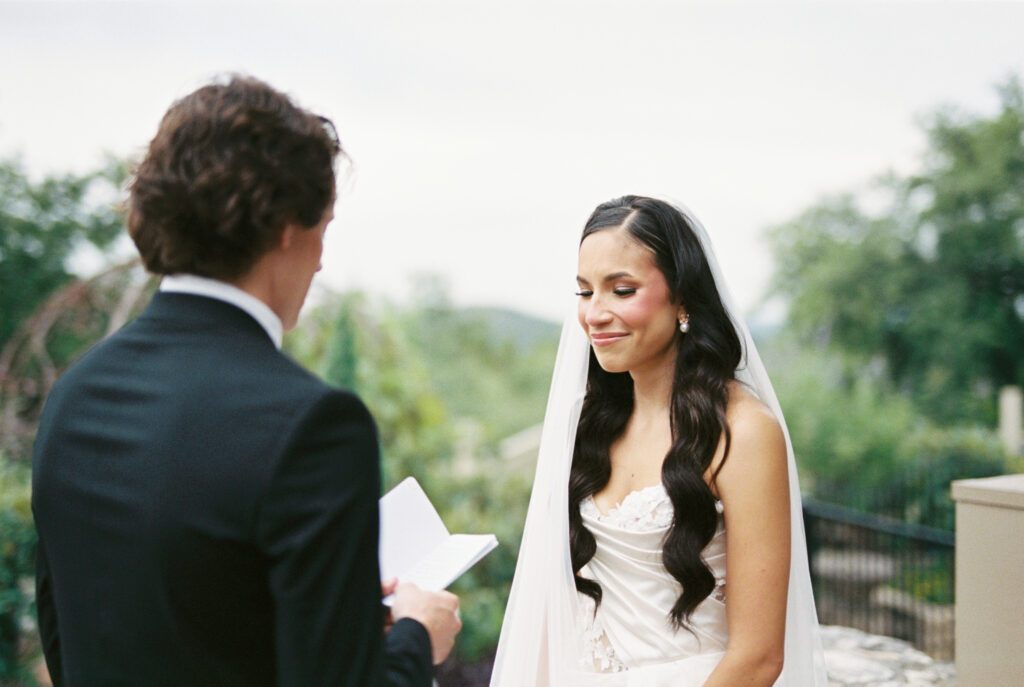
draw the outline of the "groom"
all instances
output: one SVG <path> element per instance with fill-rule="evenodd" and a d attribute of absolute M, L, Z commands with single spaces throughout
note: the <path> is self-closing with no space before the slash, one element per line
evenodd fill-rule
<path fill-rule="evenodd" d="M 46 660 L 55 686 L 129 685 L 296 686 L 430 685 L 433 664 L 445 659 L 459 629 L 456 597 L 399 584 L 385 636 L 377 559 L 379 474 L 377 440 L 372 418 L 357 397 L 323 383 L 279 353 L 282 331 L 293 327 L 320 261 L 325 230 L 333 215 L 336 156 L 343 154 L 331 122 L 295 106 L 287 97 L 253 78 L 233 77 L 228 83 L 207 85 L 175 103 L 166 114 L 131 185 L 128 229 L 149 271 L 166 276 L 151 303 L 138 319 L 93 349 L 62 376 L 47 400 L 36 439 L 33 461 L 33 511 L 38 532 L 37 607 Z"/>

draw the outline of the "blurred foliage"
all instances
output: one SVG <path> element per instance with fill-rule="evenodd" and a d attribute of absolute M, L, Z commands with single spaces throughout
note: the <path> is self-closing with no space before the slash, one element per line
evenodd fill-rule
<path fill-rule="evenodd" d="M 34 613 L 34 594 L 33 581 L 36 538 L 30 506 L 30 475 L 26 465 L 10 461 L 0 452 L 0 680 L 26 679 L 23 656 L 23 626 Z"/>
<path fill-rule="evenodd" d="M 88 243 L 100 249 L 107 247 L 123 230 L 122 217 L 112 202 L 126 176 L 124 164 L 111 161 L 105 169 L 83 176 L 69 174 L 57 177 L 47 177 L 38 182 L 32 182 L 17 160 L 0 161 L 0 349 L 6 343 L 20 323 L 36 310 L 49 294 L 72 279 L 67 263 L 72 254 Z"/>
<path fill-rule="evenodd" d="M 511 471 L 492 465 L 491 469 L 470 477 L 458 476 L 453 481 L 434 486 L 430 496 L 446 494 L 446 501 L 436 503 L 450 531 L 471 533 L 494 532 L 499 542 L 499 547 L 490 553 L 452 586 L 451 591 L 459 596 L 464 628 L 458 639 L 456 650 L 458 659 L 471 662 L 493 651 L 497 643 L 514 572 L 533 478 L 533 471 Z"/>
<path fill-rule="evenodd" d="M 896 587 L 903 590 L 918 599 L 938 604 L 954 604 L 954 587 L 953 576 L 950 569 L 952 561 L 944 560 L 934 562 L 915 568 L 903 571 L 896 583 Z"/>
<path fill-rule="evenodd" d="M 295 330 L 286 336 L 285 349 L 301 363 L 327 381 L 350 389 L 357 393 L 370 409 L 378 426 L 381 448 L 385 488 L 389 488 L 405 477 L 414 476 L 426 487 L 434 470 L 447 466 L 455 440 L 443 401 L 429 386 L 422 358 L 413 351 L 400 324 L 399 310 L 383 306 L 378 316 L 372 316 L 365 296 L 359 292 L 333 297 L 309 313 Z"/>
<path fill-rule="evenodd" d="M 1024 384 L 1024 87 L 1015 78 L 1000 88 L 1001 110 L 990 118 L 961 113 L 949 108 L 938 111 L 926 124 L 929 144 L 920 173 L 906 178 L 890 174 L 867 193 L 826 199 L 770 233 L 776 265 L 774 290 L 789 301 L 788 325 L 806 339 L 824 343 L 841 356 L 847 383 L 860 375 L 867 364 L 881 361 L 880 377 L 913 400 L 916 408 L 940 423 L 995 422 L 995 392 L 1003 385 Z"/>
<path fill-rule="evenodd" d="M 954 509 L 949 486 L 952 480 L 1000 475 L 1019 466 L 1006 456 L 994 430 L 972 425 L 943 425 L 920 413 L 912 399 L 883 390 L 868 374 L 844 384 L 839 361 L 828 354 L 789 345 L 789 355 L 780 355 L 781 339 L 763 347 L 787 421 L 800 469 L 802 489 L 819 499 L 909 522 L 950 531 L 954 530 Z"/>
<path fill-rule="evenodd" d="M 453 308 L 438 280 L 424 280 L 417 301 L 407 308 L 372 301 L 359 292 L 332 295 L 307 313 L 297 329 L 286 337 L 285 349 L 300 362 L 329 381 L 356 391 L 371 410 L 379 427 L 385 489 L 411 474 L 419 480 L 451 532 L 495 533 L 500 545 L 451 587 L 460 597 L 464 628 L 458 637 L 454 660 L 471 662 L 487 655 L 495 647 L 515 566 L 533 472 L 509 469 L 498 452 L 499 439 L 542 420 L 559 331 L 558 326 L 501 310 Z"/>
<path fill-rule="evenodd" d="M 478 308 L 457 310 L 452 306 L 442 283 L 429 277 L 421 277 L 416 289 L 417 299 L 405 317 L 405 329 L 409 341 L 426 361 L 425 370 L 432 388 L 444 397 L 449 412 L 456 418 L 470 418 L 479 424 L 482 442 L 493 450 L 495 442 L 542 421 L 560 330 L 558 325 L 514 312 L 497 308 Z"/>

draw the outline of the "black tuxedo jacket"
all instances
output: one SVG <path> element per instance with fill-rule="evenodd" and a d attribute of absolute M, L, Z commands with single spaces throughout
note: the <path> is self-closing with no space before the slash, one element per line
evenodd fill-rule
<path fill-rule="evenodd" d="M 46 660 L 57 686 L 309 686 L 429 685 L 432 672 L 429 635 L 417 621 L 402 620 L 383 636 L 378 562 L 379 457 L 374 423 L 364 405 L 353 395 L 327 386 L 280 353 L 254 318 L 230 304 L 199 296 L 159 292 L 138 319 L 93 349 L 62 376 L 47 400 L 35 445 L 33 461 L 33 507 L 38 533 L 37 607 Z"/>

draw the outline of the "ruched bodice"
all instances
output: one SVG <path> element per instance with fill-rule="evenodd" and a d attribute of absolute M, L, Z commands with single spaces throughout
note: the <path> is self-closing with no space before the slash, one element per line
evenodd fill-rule
<path fill-rule="evenodd" d="M 579 595 L 589 665 L 583 669 L 604 673 L 626 673 L 617 681 L 610 681 L 611 676 L 595 684 L 633 684 L 643 674 L 643 684 L 700 685 L 717 663 L 729 642 L 725 608 L 726 541 L 721 502 L 715 502 L 719 512 L 718 528 L 702 555 L 716 579 L 716 590 L 696 608 L 691 616 L 689 629 L 674 629 L 668 616 L 682 588 L 662 564 L 662 544 L 672 522 L 673 508 L 663 485 L 659 484 L 629 494 L 618 506 L 605 515 L 590 497 L 579 507 L 583 522 L 596 540 L 596 554 L 580 571 L 580 575 L 597 581 L 603 589 L 602 601 L 595 616 L 593 601 L 584 595 Z"/>

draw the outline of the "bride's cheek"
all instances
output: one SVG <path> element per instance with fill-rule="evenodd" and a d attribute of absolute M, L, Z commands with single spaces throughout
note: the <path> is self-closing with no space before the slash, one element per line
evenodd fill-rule
<path fill-rule="evenodd" d="M 621 307 L 620 311 L 624 320 L 631 323 L 638 324 L 646 324 L 654 316 L 657 309 L 656 304 L 650 296 L 642 295 L 638 295 L 631 298 Z"/>

